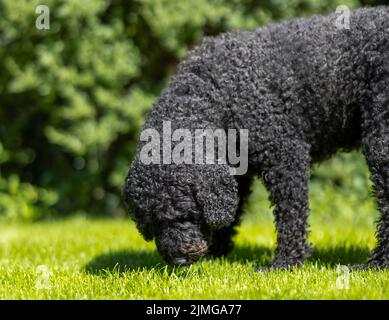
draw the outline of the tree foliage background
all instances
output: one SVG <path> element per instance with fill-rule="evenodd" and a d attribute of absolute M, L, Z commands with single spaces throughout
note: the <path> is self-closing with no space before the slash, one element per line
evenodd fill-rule
<path fill-rule="evenodd" d="M 136 139 L 145 114 L 174 70 L 179 60 L 205 35 L 213 35 L 235 28 L 253 29 L 272 21 L 333 11 L 341 4 L 354 8 L 364 4 L 379 4 L 373 0 L 195 0 L 44 0 L 0 0 L 0 216 L 32 220 L 53 215 L 65 215 L 80 211 L 99 214 L 121 215 L 123 211 L 120 201 L 121 187 L 134 151 Z M 328 183 L 336 187 L 347 186 L 367 197 L 366 169 L 359 155 L 337 157 L 314 174 L 314 183 Z M 50 9 L 50 30 L 35 29 L 36 7 L 45 3 Z"/>

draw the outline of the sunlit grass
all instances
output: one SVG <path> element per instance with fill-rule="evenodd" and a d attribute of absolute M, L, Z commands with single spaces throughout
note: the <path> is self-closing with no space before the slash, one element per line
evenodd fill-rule
<path fill-rule="evenodd" d="M 348 271 L 338 266 L 364 263 L 368 257 L 369 252 L 375 245 L 374 235 L 377 212 L 373 198 L 370 194 L 366 166 L 359 154 L 351 154 L 335 158 L 315 169 L 310 189 L 310 204 L 311 208 L 309 241 L 313 243 L 315 250 L 311 259 L 301 268 L 290 271 L 257 272 L 258 266 L 266 265 L 271 259 L 275 244 L 275 234 L 267 192 L 257 180 L 246 208 L 246 215 L 235 239 L 236 247 L 227 257 L 220 259 L 207 259 L 188 267 L 171 268 L 165 265 L 155 250 L 154 244 L 145 242 L 138 233 L 133 223 L 128 220 L 103 220 L 87 219 L 79 216 L 66 220 L 31 224 L 0 222 L 0 299 L 220 299 L 389 299 L 389 271 Z"/>
<path fill-rule="evenodd" d="M 65 221 L 49 223 L 0 225 L 0 299 L 152 299 L 288 299 L 357 298 L 368 299 L 372 298 L 385 299 L 389 298 L 389 272 L 369 271 L 351 272 L 349 276 L 349 288 L 336 287 L 336 281 L 340 274 L 337 270 L 337 264 L 362 263 L 367 257 L 369 251 L 374 245 L 374 229 L 368 226 L 355 228 L 351 226 L 337 223 L 330 226 L 324 225 L 313 225 L 310 237 L 316 248 L 314 256 L 303 268 L 292 271 L 283 271 L 262 273 L 256 271 L 256 266 L 266 264 L 271 257 L 274 244 L 274 233 L 272 224 L 268 221 L 257 225 L 249 221 L 243 224 L 237 237 L 235 250 L 226 258 L 205 260 L 189 267 L 172 268 L 166 267 L 155 251 L 154 244 L 145 242 L 138 234 L 133 224 L 126 220 L 89 220 L 79 217 Z"/>

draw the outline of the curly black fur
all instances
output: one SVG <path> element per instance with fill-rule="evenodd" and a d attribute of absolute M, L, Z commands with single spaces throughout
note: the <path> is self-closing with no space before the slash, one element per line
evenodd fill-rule
<path fill-rule="evenodd" d="M 369 166 L 381 215 L 377 233 L 378 243 L 367 265 L 375 267 L 389 267 L 389 11 L 388 7 L 358 9 L 352 13 L 350 29 L 338 29 L 335 22 L 337 15 L 321 16 L 293 20 L 252 31 L 234 31 L 211 38 L 205 38 L 201 45 L 192 50 L 186 60 L 180 64 L 176 73 L 148 116 L 144 128 L 154 128 L 161 131 L 163 120 L 172 121 L 172 128 L 249 129 L 249 173 L 244 177 L 230 176 L 226 165 L 143 165 L 139 159 L 139 152 L 132 164 L 124 188 L 125 199 L 132 207 L 133 217 L 146 240 L 156 238 L 158 250 L 167 261 L 173 263 L 191 263 L 205 255 L 207 251 L 216 255 L 227 253 L 232 247 L 233 226 L 238 223 L 242 202 L 249 192 L 249 179 L 255 174 L 261 177 L 269 191 L 274 210 L 278 244 L 271 266 L 286 267 L 301 264 L 311 251 L 307 241 L 308 193 L 309 171 L 311 164 L 333 155 L 339 149 L 362 148 Z"/>

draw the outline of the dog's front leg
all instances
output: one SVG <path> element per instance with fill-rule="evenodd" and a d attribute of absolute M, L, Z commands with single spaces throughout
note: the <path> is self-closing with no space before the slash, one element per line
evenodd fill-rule
<path fill-rule="evenodd" d="M 309 256 L 311 247 L 307 242 L 308 194 L 309 172 L 310 164 L 309 145 L 302 141 L 298 140 L 283 140 L 273 142 L 266 147 L 267 158 L 264 159 L 262 177 L 267 188 L 270 194 L 270 200 L 274 208 L 275 221 L 277 232 L 277 246 L 274 257 L 270 265 L 272 268 L 287 268 L 301 264 Z"/>

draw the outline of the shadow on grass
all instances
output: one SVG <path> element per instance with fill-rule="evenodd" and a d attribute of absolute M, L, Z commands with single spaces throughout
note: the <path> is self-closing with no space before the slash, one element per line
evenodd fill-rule
<path fill-rule="evenodd" d="M 167 266 L 155 250 L 151 251 L 142 250 L 138 251 L 130 250 L 121 250 L 100 255 L 91 260 L 85 267 L 85 272 L 93 274 L 101 274 L 105 272 L 124 272 L 128 271 L 153 270 L 159 272 L 165 272 L 172 273 L 181 270 L 185 270 L 186 267 L 179 267 Z M 334 267 L 339 264 L 344 265 L 360 264 L 366 262 L 370 251 L 369 247 L 353 246 L 333 246 L 328 248 L 324 247 L 315 248 L 313 254 L 309 260 L 311 262 L 317 262 L 319 266 L 325 266 Z M 224 260 L 228 262 L 248 263 L 252 263 L 258 266 L 265 266 L 270 262 L 273 252 L 273 248 L 262 246 L 250 245 L 252 246 L 237 246 L 231 253 L 224 257 Z M 206 259 L 213 260 L 210 257 Z"/>
<path fill-rule="evenodd" d="M 272 248 L 264 246 L 253 245 L 249 246 L 248 244 L 243 246 L 236 246 L 224 259 L 230 262 L 249 263 L 254 263 L 260 265 L 264 265 L 270 262 L 273 252 Z"/>
<path fill-rule="evenodd" d="M 166 265 L 156 250 L 151 251 L 141 250 L 121 250 L 119 251 L 106 253 L 97 256 L 88 263 L 84 268 L 87 273 L 96 274 L 100 274 L 106 272 L 121 272 L 132 271 L 149 270 L 154 269 L 154 271 L 169 272 L 185 269 L 185 267 L 177 267 Z M 223 259 L 229 262 L 238 262 L 242 263 L 253 262 L 269 261 L 271 256 L 271 249 L 266 247 L 258 246 L 238 246 Z M 212 260 L 212 257 L 207 257 L 206 260 Z"/>
<path fill-rule="evenodd" d="M 369 256 L 370 248 L 366 246 L 337 245 L 339 246 L 315 247 L 312 255 L 308 261 L 316 263 L 320 266 L 336 267 L 338 265 L 347 265 L 362 264 L 366 262 Z M 249 262 L 257 264 L 259 266 L 265 266 L 270 262 L 274 252 L 274 248 L 262 246 L 238 246 L 225 258 L 227 261 L 244 263 Z"/>
<path fill-rule="evenodd" d="M 369 247 L 365 246 L 349 246 L 342 245 L 338 246 L 323 247 L 315 248 L 313 253 L 309 260 L 309 261 L 314 262 L 318 261 L 318 265 L 323 265 L 333 267 L 337 265 L 347 265 L 362 264 L 366 262 L 369 256 L 370 251 Z"/>
<path fill-rule="evenodd" d="M 93 259 L 85 266 L 85 270 L 87 273 L 98 274 L 104 271 L 112 272 L 113 271 L 123 272 L 130 271 L 138 271 L 142 269 L 150 270 L 154 268 L 163 267 L 164 263 L 156 251 L 151 251 L 141 250 L 137 251 L 131 250 L 120 250 L 122 251 L 111 252 L 99 255 Z"/>

